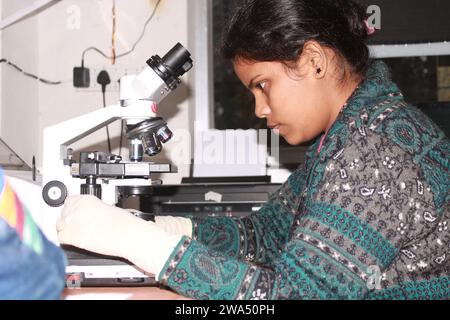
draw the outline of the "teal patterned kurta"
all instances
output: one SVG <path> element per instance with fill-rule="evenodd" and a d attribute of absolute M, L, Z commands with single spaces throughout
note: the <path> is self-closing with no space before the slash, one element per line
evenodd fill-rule
<path fill-rule="evenodd" d="M 213 217 L 193 218 L 193 238 L 183 237 L 160 273 L 162 283 L 187 296 L 201 299 L 450 299 L 450 143 L 441 130 L 416 108 L 405 103 L 397 86 L 390 81 L 387 67 L 381 62 L 374 62 L 364 81 L 349 100 L 325 138 L 323 146 L 318 153 L 320 137 L 308 151 L 305 163 L 296 170 L 260 211 L 244 218 Z"/>

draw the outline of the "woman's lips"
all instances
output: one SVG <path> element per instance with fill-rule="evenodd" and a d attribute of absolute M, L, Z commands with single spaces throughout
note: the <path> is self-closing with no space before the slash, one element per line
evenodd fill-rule
<path fill-rule="evenodd" d="M 268 127 L 273 130 L 278 130 L 278 131 L 280 130 L 281 124 L 269 124 Z"/>

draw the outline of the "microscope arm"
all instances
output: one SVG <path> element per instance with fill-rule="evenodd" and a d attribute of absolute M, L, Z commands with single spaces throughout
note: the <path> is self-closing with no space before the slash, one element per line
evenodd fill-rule
<path fill-rule="evenodd" d="M 59 177 L 66 172 L 69 173 L 69 167 L 65 166 L 63 162 L 68 156 L 67 152 L 68 146 L 113 122 L 120 119 L 137 122 L 150 118 L 155 115 L 151 109 L 151 102 L 147 101 L 143 101 L 139 104 L 134 104 L 127 107 L 122 107 L 118 105 L 109 106 L 61 123 L 45 128 L 43 140 L 44 147 L 43 158 L 43 182 L 45 183 Z"/>

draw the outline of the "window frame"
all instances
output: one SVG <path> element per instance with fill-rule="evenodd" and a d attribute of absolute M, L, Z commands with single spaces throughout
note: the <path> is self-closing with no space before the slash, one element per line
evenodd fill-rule
<path fill-rule="evenodd" d="M 215 105 L 214 94 L 214 76 L 213 71 L 214 67 L 213 54 L 213 16 L 212 12 L 213 8 L 212 0 L 195 0 L 189 8 L 188 14 L 191 26 L 190 38 L 192 36 L 194 50 L 195 73 L 193 77 L 194 91 L 193 109 L 195 110 L 195 120 L 197 128 L 203 130 L 215 129 L 214 116 L 214 109 L 210 107 Z M 409 44 L 379 45 L 369 45 L 371 57 L 375 59 L 382 58 L 414 57 L 429 56 L 450 55 L 450 43 L 446 41 L 435 43 Z"/>
<path fill-rule="evenodd" d="M 203 131 L 215 130 L 214 113 L 215 98 L 214 95 L 214 84 L 213 35 L 213 0 L 195 0 L 190 8 L 189 17 L 190 21 L 196 21 L 191 24 L 190 36 L 194 42 L 194 61 L 196 64 L 193 85 L 194 85 L 193 92 L 194 97 L 193 102 L 193 109 L 195 113 L 193 116 L 195 129 Z M 409 57 L 450 55 L 450 43 L 446 41 L 435 43 L 405 44 L 368 45 L 371 57 L 375 59 Z M 292 170 L 292 164 L 297 163 L 303 159 L 303 154 L 307 148 L 303 145 L 298 146 L 280 146 L 280 157 L 284 160 L 274 165 L 289 168 L 284 170 Z M 289 174 L 285 171 L 283 178 Z"/>

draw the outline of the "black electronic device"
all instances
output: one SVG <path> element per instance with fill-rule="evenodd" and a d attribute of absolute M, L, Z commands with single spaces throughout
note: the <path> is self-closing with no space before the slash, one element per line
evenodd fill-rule
<path fill-rule="evenodd" d="M 63 245 L 63 248 L 70 265 L 66 268 L 66 285 L 68 288 L 89 287 L 123 287 L 154 286 L 158 285 L 153 275 L 146 274 L 136 267 L 131 265 L 127 260 L 120 258 L 101 255 L 70 246 Z"/>
<path fill-rule="evenodd" d="M 140 197 L 140 211 L 157 215 L 186 216 L 233 216 L 240 217 L 248 215 L 258 211 L 268 200 L 270 195 L 278 190 L 281 185 L 273 183 L 250 183 L 207 183 L 153 186 L 152 195 L 149 197 Z"/>

